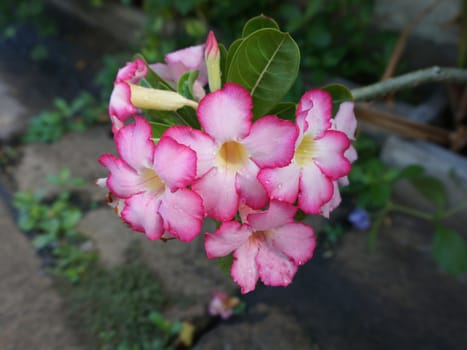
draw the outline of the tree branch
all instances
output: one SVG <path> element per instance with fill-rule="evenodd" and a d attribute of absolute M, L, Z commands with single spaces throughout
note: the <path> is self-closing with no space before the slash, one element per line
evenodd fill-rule
<path fill-rule="evenodd" d="M 364 87 L 352 89 L 351 92 L 355 101 L 362 101 L 372 99 L 381 96 L 406 88 L 410 88 L 419 85 L 431 82 L 451 82 L 467 84 L 467 69 L 449 68 L 435 66 L 430 68 L 419 70 L 370 85 Z"/>

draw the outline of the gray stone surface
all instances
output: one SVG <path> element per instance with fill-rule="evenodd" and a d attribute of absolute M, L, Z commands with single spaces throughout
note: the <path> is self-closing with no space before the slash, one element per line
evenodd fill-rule
<path fill-rule="evenodd" d="M 5 350 L 78 350 L 83 349 L 78 340 L 66 326 L 63 305 L 52 284 L 41 269 L 39 261 L 30 243 L 18 229 L 3 204 L 0 204 L 0 265 L 0 349 Z"/>
<path fill-rule="evenodd" d="M 85 234 L 92 241 L 98 252 L 100 261 L 109 268 L 115 267 L 121 265 L 125 260 L 125 253 L 130 244 L 136 240 L 144 240 L 144 235 L 134 232 L 123 223 L 111 208 L 99 208 L 86 214 L 77 227 L 78 232 Z"/>
<path fill-rule="evenodd" d="M 443 183 L 448 191 L 451 204 L 455 204 L 467 198 L 467 158 L 438 146 L 431 143 L 419 141 L 410 141 L 394 136 L 390 136 L 384 144 L 381 157 L 384 162 L 389 165 L 401 168 L 415 164 L 423 166 L 427 174 L 439 178 Z M 412 198 L 406 192 L 404 197 Z"/>
<path fill-rule="evenodd" d="M 11 87 L 3 82 L 3 77 L 0 75 L 0 107 L 1 105 L 0 114 L 0 141 L 8 141 L 19 134 L 25 128 L 25 121 L 24 114 L 26 113 L 25 109 L 14 96 L 11 91 Z"/>
<path fill-rule="evenodd" d="M 19 191 L 29 190 L 36 191 L 39 189 L 44 189 L 52 192 L 54 187 L 49 184 L 46 179 L 48 174 L 57 174 L 62 168 L 66 167 L 70 169 L 73 177 L 79 177 L 84 179 L 87 183 L 82 190 L 89 195 L 92 200 L 100 200 L 106 192 L 99 190 L 95 184 L 95 180 L 100 177 L 104 177 L 108 174 L 107 170 L 98 163 L 98 158 L 102 153 L 115 151 L 115 147 L 113 141 L 109 136 L 110 126 L 104 126 L 91 129 L 83 133 L 70 133 L 57 142 L 50 144 L 36 144 L 26 145 L 23 149 L 23 156 L 16 170 L 16 179 Z"/>
<path fill-rule="evenodd" d="M 237 349 L 260 350 L 266 349 L 277 350 L 302 349 L 303 350 L 319 350 L 318 345 L 312 345 L 310 338 L 304 334 L 299 321 L 279 308 L 266 305 L 267 304 L 256 304 L 244 315 L 240 316 L 234 320 L 222 323 L 217 327 L 203 336 L 202 338 L 194 348 L 194 350 L 232 350 Z"/>
<path fill-rule="evenodd" d="M 459 38 L 459 26 L 455 24 L 454 20 L 461 12 L 461 0 L 438 1 L 437 5 L 414 29 L 414 35 L 427 39 L 436 43 L 447 43 L 457 45 Z M 414 0 L 410 1 L 402 0 L 395 0 L 391 1 L 383 0 L 376 0 L 374 23 L 384 29 L 388 29 L 400 31 L 410 24 L 426 7 L 430 6 L 436 1 L 430 0 Z"/>
<path fill-rule="evenodd" d="M 168 294 L 174 300 L 174 304 L 170 306 L 166 316 L 172 319 L 189 319 L 206 314 L 207 306 L 212 296 L 212 292 L 216 290 L 224 291 L 228 293 L 233 293 L 238 290 L 230 277 L 225 275 L 215 259 L 208 259 L 204 250 L 203 234 L 200 234 L 195 240 L 187 244 L 176 240 L 171 240 L 167 242 L 157 241 L 150 241 L 142 242 L 143 256 L 149 266 L 159 277 Z M 213 232 L 212 226 L 204 231 Z"/>

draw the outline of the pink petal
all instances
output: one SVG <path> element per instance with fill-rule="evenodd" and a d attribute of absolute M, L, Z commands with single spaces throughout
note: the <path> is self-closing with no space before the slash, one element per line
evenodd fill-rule
<path fill-rule="evenodd" d="M 158 197 L 146 192 L 132 196 L 126 199 L 124 208 L 121 213 L 122 218 L 129 224 L 134 231 L 145 233 L 148 239 L 152 240 L 159 239 L 164 232 L 162 219 L 158 212 L 161 201 Z"/>
<path fill-rule="evenodd" d="M 252 159 L 257 163 L 259 167 L 280 167 L 289 164 L 294 154 L 295 148 L 295 143 L 298 133 L 297 127 L 292 123 L 288 121 L 279 119 L 275 116 L 266 116 L 253 123 L 250 133 L 243 141 L 250 154 Z"/>
<path fill-rule="evenodd" d="M 276 201 L 272 201 L 267 211 L 263 212 L 253 213 L 247 216 L 247 220 L 250 226 L 256 231 L 263 231 L 273 229 L 293 222 L 295 213 L 296 213 L 297 209 L 296 207 L 288 203 Z"/>
<path fill-rule="evenodd" d="M 331 127 L 332 107 L 332 99 L 330 94 L 324 90 L 318 89 L 314 89 L 305 93 L 302 97 L 297 107 L 297 124 L 299 123 L 303 124 L 306 122 L 308 126 L 307 133 L 310 133 L 315 136 L 318 136 Z"/>
<path fill-rule="evenodd" d="M 157 173 L 157 174 L 172 191 L 190 185 L 194 179 L 196 174 L 196 154 L 192 149 L 180 144 L 171 138 L 169 137 L 162 137 L 156 146 L 154 154 L 154 164 L 153 166 Z"/>
<path fill-rule="evenodd" d="M 101 164 L 109 169 L 110 173 L 107 179 L 107 186 L 109 190 L 118 196 L 124 198 L 128 197 L 141 192 L 145 190 L 140 178 L 137 172 L 121 159 L 109 154 L 104 154 L 100 156 L 99 161 Z"/>
<path fill-rule="evenodd" d="M 354 112 L 354 103 L 349 101 L 340 104 L 338 111 L 334 119 L 334 125 L 335 129 L 339 131 L 344 132 L 349 139 L 354 140 L 355 138 L 355 133 L 357 126 L 357 121 Z"/>
<path fill-rule="evenodd" d="M 222 171 L 216 168 L 213 168 L 199 180 L 193 184 L 192 189 L 200 195 L 203 200 L 206 213 L 217 220 L 224 221 L 229 221 L 235 216 L 238 208 L 239 200 L 235 185 L 235 173 L 227 172 Z"/>
<path fill-rule="evenodd" d="M 333 130 L 327 130 L 320 139 L 315 139 L 316 151 L 317 155 L 313 157 L 315 161 L 323 172 L 325 174 L 333 179 L 337 179 L 348 174 L 351 167 L 349 160 L 343 155 L 350 145 L 350 141 L 344 133 Z"/>
<path fill-rule="evenodd" d="M 191 241 L 200 233 L 203 219 L 204 217 L 204 210 L 201 198 L 197 194 L 190 190 L 186 189 L 181 189 L 174 192 L 166 191 L 162 199 L 162 202 L 159 211 L 164 220 L 165 228 L 175 237 L 185 242 Z"/>
<path fill-rule="evenodd" d="M 177 74 L 181 75 L 187 71 L 194 70 L 198 70 L 203 62 L 204 56 L 204 45 L 197 45 L 199 46 L 194 46 L 175 51 L 166 55 L 165 60 L 171 67 L 178 64 L 182 67 L 184 67 L 184 71 L 180 72 L 177 72 Z M 179 77 L 178 75 L 177 81 Z"/>
<path fill-rule="evenodd" d="M 115 136 L 119 130 L 125 125 L 119 118 L 114 115 L 110 115 L 110 117 L 112 125 L 112 132 Z"/>
<path fill-rule="evenodd" d="M 305 224 L 293 222 L 269 231 L 267 236 L 270 243 L 276 248 L 292 260 L 297 265 L 302 265 L 312 257 L 316 245 L 316 241 L 313 229 Z"/>
<path fill-rule="evenodd" d="M 301 209 L 305 212 L 311 214 L 320 214 L 321 206 L 330 200 L 333 194 L 333 182 L 325 175 L 321 171 L 317 166 L 312 163 L 303 169 L 300 179 L 300 192 L 298 202 Z"/>
<path fill-rule="evenodd" d="M 135 83 L 139 82 L 139 80 L 145 76 L 147 72 L 147 68 L 145 63 L 142 59 L 138 58 L 132 62 L 128 62 L 125 67 L 121 68 L 117 73 L 116 82 L 125 81 L 132 82 L 130 83 Z"/>
<path fill-rule="evenodd" d="M 149 66 L 153 71 L 163 79 L 168 82 L 175 82 L 171 68 L 166 64 L 160 63 L 156 63 Z"/>
<path fill-rule="evenodd" d="M 258 175 L 258 179 L 265 188 L 271 199 L 276 199 L 290 203 L 294 203 L 298 195 L 300 171 L 295 162 L 293 162 L 289 165 L 281 168 L 268 168 L 260 170 Z"/>
<path fill-rule="evenodd" d="M 239 85 L 231 83 L 226 83 L 223 88 L 207 95 L 199 102 L 197 112 L 200 123 L 204 130 L 218 142 L 223 143 L 227 141 L 239 140 L 246 136 L 250 132 L 252 115 L 252 99 L 247 90 Z"/>
<path fill-rule="evenodd" d="M 321 212 L 324 217 L 329 218 L 330 214 L 334 209 L 338 207 L 341 201 L 341 197 L 337 181 L 333 181 L 333 186 L 334 190 L 333 191 L 333 195 L 329 201 L 324 204 L 321 208 Z M 341 180 L 340 178 L 339 181 Z"/>
<path fill-rule="evenodd" d="M 237 249 L 246 242 L 251 235 L 251 228 L 247 225 L 242 225 L 236 221 L 230 221 L 228 222 L 224 222 L 215 233 L 205 235 L 205 248 L 208 258 L 216 258 L 225 256 Z"/>
<path fill-rule="evenodd" d="M 259 246 L 253 241 L 248 240 L 234 252 L 234 261 L 232 265 L 231 271 L 231 275 L 233 279 L 241 288 L 241 293 L 245 294 L 255 289 L 256 284 L 258 279 L 258 272 L 255 259 L 258 253 Z"/>
<path fill-rule="evenodd" d="M 217 152 L 217 146 L 209 136 L 198 130 L 183 126 L 173 126 L 166 130 L 163 136 L 167 136 L 172 138 L 179 143 L 189 147 L 196 152 L 197 158 L 197 178 L 202 176 L 211 169 Z"/>
<path fill-rule="evenodd" d="M 122 159 L 134 169 L 148 168 L 152 168 L 154 150 L 155 148 L 154 142 L 151 140 L 152 134 L 151 126 L 149 124 L 143 117 L 135 117 L 135 123 L 130 124 L 122 127 L 116 135 L 115 138 L 117 149 Z"/>
<path fill-rule="evenodd" d="M 259 181 L 258 182 L 257 176 L 259 169 L 255 163 L 248 159 L 246 166 L 239 170 L 237 174 L 236 181 L 236 187 L 239 195 L 245 202 L 249 206 L 254 209 L 260 209 L 267 205 L 269 199 L 266 191 Z"/>
<path fill-rule="evenodd" d="M 355 147 L 352 145 L 351 144 L 347 150 L 346 150 L 344 154 L 345 158 L 347 158 L 350 163 L 352 163 L 358 159 L 358 156 Z"/>
<path fill-rule="evenodd" d="M 286 286 L 290 284 L 297 270 L 297 265 L 292 262 L 289 258 L 278 250 L 273 246 L 265 242 L 260 247 L 259 251 L 256 257 L 256 260 L 259 276 L 264 284 L 270 286 Z"/>
<path fill-rule="evenodd" d="M 137 110 L 131 102 L 131 95 L 130 86 L 125 82 L 118 82 L 114 84 L 114 88 L 111 94 L 109 105 L 109 116 L 115 116 L 123 122 L 127 120 L 129 117 L 137 112 Z"/>

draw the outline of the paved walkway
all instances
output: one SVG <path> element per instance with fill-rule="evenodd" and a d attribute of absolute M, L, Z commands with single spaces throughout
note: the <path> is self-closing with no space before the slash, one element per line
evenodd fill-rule
<path fill-rule="evenodd" d="M 67 327 L 64 319 L 63 306 L 59 297 L 53 288 L 51 281 L 40 267 L 40 262 L 27 238 L 19 231 L 11 217 L 9 210 L 0 201 L 0 349 L 7 350 L 52 350 L 56 349 L 65 350 L 76 350 L 83 349 L 74 335 Z"/>

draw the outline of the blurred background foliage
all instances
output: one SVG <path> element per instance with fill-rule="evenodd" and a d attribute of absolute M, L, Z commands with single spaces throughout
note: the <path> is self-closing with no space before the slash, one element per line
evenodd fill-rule
<path fill-rule="evenodd" d="M 262 13 L 275 19 L 284 30 L 290 32 L 301 48 L 302 58 L 302 67 L 311 73 L 309 83 L 318 84 L 328 77 L 343 76 L 363 83 L 371 81 L 380 76 L 396 41 L 396 35 L 391 33 L 376 33 L 370 28 L 374 7 L 374 0 L 323 0 L 286 2 L 277 0 L 258 0 L 254 2 L 247 0 L 137 0 L 81 0 L 81 4 L 105 11 L 105 3 L 117 3 L 141 9 L 145 14 L 144 34 L 140 43 L 130 43 L 133 49 L 139 49 L 149 61 L 161 61 L 166 53 L 184 47 L 204 42 L 209 30 L 214 29 L 220 42 L 230 43 L 240 34 L 243 24 L 250 18 Z M 38 34 L 38 43 L 32 48 L 31 57 L 37 60 L 46 58 L 48 53 L 43 41 L 44 37 L 57 35 L 57 24 L 52 16 L 48 16 L 46 10 L 47 0 L 5 0 L 0 3 L 0 25 L 3 29 L 1 33 L 3 39 L 11 38 L 22 25 L 32 26 Z M 376 43 L 379 47 L 369 47 L 370 43 Z M 373 40 L 368 40 L 369 35 L 373 36 Z"/>

